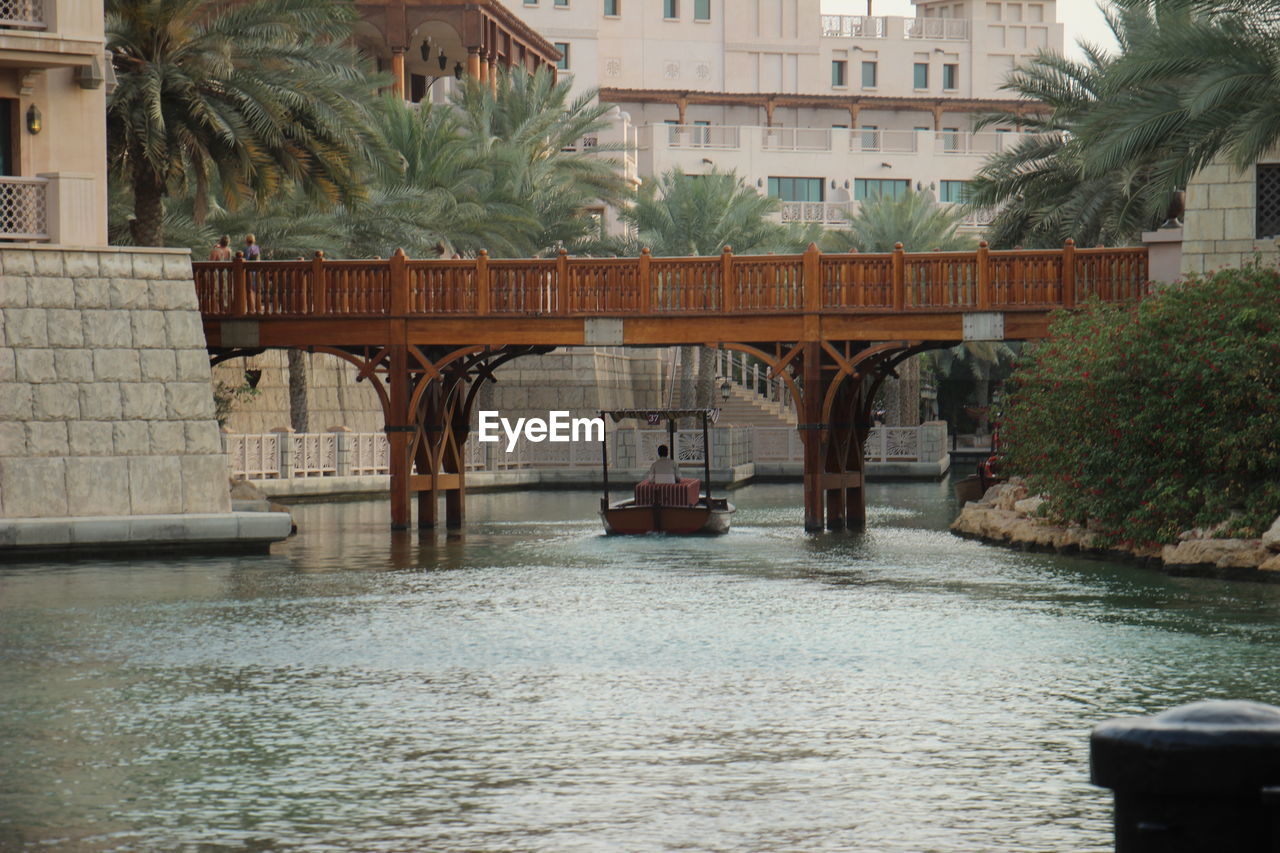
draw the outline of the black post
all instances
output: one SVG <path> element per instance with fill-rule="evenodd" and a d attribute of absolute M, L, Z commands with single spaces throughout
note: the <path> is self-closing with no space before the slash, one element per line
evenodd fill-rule
<path fill-rule="evenodd" d="M 704 473 L 706 492 L 707 508 L 711 509 L 711 455 L 709 443 L 708 414 L 704 411 L 702 415 L 702 423 L 704 450 Z"/>
<path fill-rule="evenodd" d="M 1091 777 L 1094 784 L 1114 790 L 1115 853 L 1199 853 L 1204 850 L 1248 853 L 1280 850 L 1280 708 L 1250 701 L 1203 701 L 1175 708 L 1152 717 L 1115 720 L 1098 726 L 1091 735 Z"/>
<path fill-rule="evenodd" d="M 603 487 L 602 510 L 609 510 L 609 504 L 608 457 L 607 450 L 607 422 L 605 418 L 604 412 L 600 412 L 601 419 L 606 422 L 602 438 L 602 475 Z"/>

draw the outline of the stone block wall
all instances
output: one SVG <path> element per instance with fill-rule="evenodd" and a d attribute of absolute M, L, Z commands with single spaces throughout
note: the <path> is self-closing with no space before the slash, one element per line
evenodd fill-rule
<path fill-rule="evenodd" d="M 1256 168 L 1252 166 L 1242 171 L 1237 169 L 1224 158 L 1219 158 L 1196 175 L 1188 185 L 1186 192 L 1186 213 L 1184 219 L 1181 271 L 1183 275 L 1205 273 L 1226 267 L 1237 267 L 1259 256 L 1264 263 L 1275 264 L 1280 258 L 1276 239 L 1256 239 Z M 1280 151 L 1260 162 L 1280 162 Z"/>
<path fill-rule="evenodd" d="M 381 432 L 384 426 L 382 410 L 376 393 L 368 383 L 356 383 L 357 367 L 337 357 L 323 353 L 306 355 L 307 393 L 310 432 L 324 432 L 333 427 L 344 426 L 355 432 Z M 228 429 L 233 433 L 259 434 L 290 425 L 287 352 L 283 350 L 270 350 L 255 357 L 224 362 L 213 369 L 213 381 L 235 386 L 242 384 L 245 370 L 262 370 L 257 397 L 236 404 L 227 422 Z"/>
<path fill-rule="evenodd" d="M 228 464 L 214 417 L 209 365 L 188 255 L 184 250 L 24 248 L 0 248 L 0 517 L 20 518 L 229 512 Z"/>

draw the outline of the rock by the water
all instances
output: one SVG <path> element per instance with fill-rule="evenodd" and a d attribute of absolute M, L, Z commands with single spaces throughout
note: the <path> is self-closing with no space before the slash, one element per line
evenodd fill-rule
<path fill-rule="evenodd" d="M 1268 560 L 1269 553 L 1259 540 L 1213 539 L 1192 539 L 1182 541 L 1176 546 L 1165 546 L 1161 556 L 1166 566 L 1177 567 L 1213 566 L 1217 568 L 1256 568 Z"/>
<path fill-rule="evenodd" d="M 1280 551 L 1280 517 L 1277 517 L 1269 529 L 1263 535 L 1261 541 L 1263 545 L 1273 551 Z"/>

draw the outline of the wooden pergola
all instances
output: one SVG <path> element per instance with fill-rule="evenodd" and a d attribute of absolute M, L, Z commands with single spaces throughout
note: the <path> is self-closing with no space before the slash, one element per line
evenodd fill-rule
<path fill-rule="evenodd" d="M 408 89 L 405 57 L 412 51 L 419 51 L 424 62 L 434 62 L 432 76 L 446 76 L 464 73 L 483 82 L 495 83 L 499 68 L 522 68 L 530 73 L 547 66 L 554 72 L 561 56 L 555 47 L 497 0 L 357 0 L 356 6 L 362 19 L 380 34 L 390 55 L 394 92 L 403 97 Z"/>
<path fill-rule="evenodd" d="M 767 126 L 773 127 L 775 110 L 779 108 L 806 108 L 847 110 L 851 127 L 856 127 L 862 110 L 914 111 L 932 114 L 935 132 L 941 130 L 944 113 L 967 113 L 974 114 L 1004 112 L 1030 116 L 1043 111 L 1043 105 L 1036 102 L 1013 99 L 980 99 L 797 94 L 777 93 L 738 93 L 666 89 L 632 89 L 607 87 L 600 90 L 599 97 L 601 101 L 616 103 L 669 104 L 676 108 L 680 125 L 686 124 L 686 111 L 692 105 L 731 106 L 753 107 L 765 111 Z"/>

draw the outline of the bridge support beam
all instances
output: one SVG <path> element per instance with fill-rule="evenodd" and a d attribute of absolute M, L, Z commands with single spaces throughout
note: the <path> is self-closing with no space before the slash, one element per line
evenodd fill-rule
<path fill-rule="evenodd" d="M 867 427 L 861 403 L 864 391 L 861 375 L 850 375 L 845 365 L 828 355 L 820 343 L 804 344 L 801 369 L 802 378 L 801 427 L 804 446 L 804 509 L 805 527 L 807 531 L 858 529 L 865 528 L 864 462 L 862 449 Z"/>

